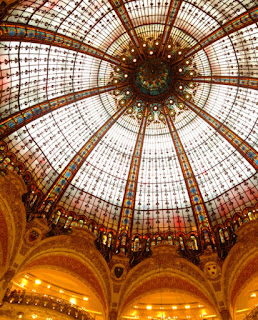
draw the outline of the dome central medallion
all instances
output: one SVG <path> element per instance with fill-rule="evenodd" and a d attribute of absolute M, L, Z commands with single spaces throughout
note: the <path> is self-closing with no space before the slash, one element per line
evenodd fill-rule
<path fill-rule="evenodd" d="M 165 92 L 168 88 L 172 82 L 171 69 L 167 63 L 158 58 L 151 58 L 146 60 L 141 64 L 138 67 L 135 72 L 135 83 L 139 90 L 143 93 L 148 95 L 155 96 Z"/>

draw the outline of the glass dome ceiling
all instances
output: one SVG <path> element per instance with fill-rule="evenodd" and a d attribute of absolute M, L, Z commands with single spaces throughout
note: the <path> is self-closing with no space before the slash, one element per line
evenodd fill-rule
<path fill-rule="evenodd" d="M 0 133 L 10 150 L 24 163 L 45 196 L 39 211 L 49 214 L 57 205 L 93 220 L 108 228 L 141 234 L 169 231 L 197 231 L 223 222 L 244 206 L 253 204 L 258 197 L 257 182 L 257 109 L 258 93 L 257 66 L 258 22 L 257 1 L 216 0 L 162 1 L 112 1 L 70 0 L 40 1 L 24 1 L 11 8 L 1 25 L 1 68 L 2 90 Z"/>

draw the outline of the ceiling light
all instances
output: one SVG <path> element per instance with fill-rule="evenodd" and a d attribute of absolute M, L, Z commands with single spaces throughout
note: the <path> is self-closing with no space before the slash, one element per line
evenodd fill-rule
<path fill-rule="evenodd" d="M 190 309 L 190 305 L 186 305 L 185 308 L 186 309 Z"/>
<path fill-rule="evenodd" d="M 169 50 L 171 47 L 170 43 L 168 46 Z"/>
<path fill-rule="evenodd" d="M 135 58 L 134 57 L 133 62 L 136 62 L 138 60 Z"/>
<path fill-rule="evenodd" d="M 147 305 L 146 308 L 148 310 L 152 310 L 152 306 L 151 305 Z"/>
<path fill-rule="evenodd" d="M 128 74 L 124 74 L 124 77 L 127 78 L 128 76 Z"/>
<path fill-rule="evenodd" d="M 154 43 L 157 45 L 159 45 L 159 42 Z"/>
<path fill-rule="evenodd" d="M 180 51 L 179 50 L 178 55 L 181 55 L 183 53 Z"/>
<path fill-rule="evenodd" d="M 144 42 L 143 47 L 146 47 L 146 43 L 145 44 Z"/>
<path fill-rule="evenodd" d="M 76 304 L 76 299 L 74 298 L 70 298 L 70 303 L 72 304 Z"/>
<path fill-rule="evenodd" d="M 131 52 L 134 52 L 136 50 L 132 49 L 131 48 Z"/>
<path fill-rule="evenodd" d="M 153 55 L 154 52 L 152 50 L 148 53 L 151 55 Z"/>
<path fill-rule="evenodd" d="M 169 60 L 171 57 L 171 55 L 169 53 L 168 56 Z"/>
<path fill-rule="evenodd" d="M 177 309 L 177 306 L 172 306 L 172 309 L 175 310 Z"/>
<path fill-rule="evenodd" d="M 255 292 L 251 294 L 251 297 L 254 298 L 257 296 Z"/>
<path fill-rule="evenodd" d="M 35 284 L 40 285 L 41 284 L 41 280 L 37 279 L 35 280 Z"/>

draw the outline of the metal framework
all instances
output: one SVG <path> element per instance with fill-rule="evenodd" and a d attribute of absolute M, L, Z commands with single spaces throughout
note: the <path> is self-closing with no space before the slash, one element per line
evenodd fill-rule
<path fill-rule="evenodd" d="M 119 65 L 123 66 L 124 69 L 131 69 L 127 66 L 122 63 L 122 62 L 108 54 L 98 49 L 81 42 L 74 39 L 55 32 L 34 26 L 16 23 L 3 22 L 0 24 L 1 36 L 1 41 L 19 41 L 26 42 L 37 43 L 55 46 L 63 48 L 85 54 L 92 56 L 98 59 L 104 60 L 112 64 Z"/>
<path fill-rule="evenodd" d="M 201 40 L 181 57 L 172 63 L 174 65 L 179 63 L 190 56 L 195 54 L 199 51 L 205 48 L 220 39 L 244 28 L 254 23 L 258 23 L 258 6 L 252 8 L 235 18 L 223 25 L 213 32 Z"/>
<path fill-rule="evenodd" d="M 43 200 L 40 206 L 39 212 L 42 214 L 48 214 L 57 203 L 59 202 L 67 188 L 76 174 L 88 157 L 92 151 L 100 141 L 103 137 L 113 125 L 124 113 L 128 107 L 135 101 L 134 97 L 121 108 L 101 126 L 101 128 L 97 130 L 73 158 L 65 168 L 57 179 L 51 187 L 49 191 Z"/>
<path fill-rule="evenodd" d="M 0 121 L 0 138 L 2 139 L 6 137 L 20 128 L 41 117 L 53 111 L 77 101 L 90 97 L 114 90 L 120 88 L 126 87 L 128 84 L 127 82 L 121 85 L 109 85 L 80 91 L 69 94 L 63 95 L 63 96 L 44 101 L 40 103 L 22 110 Z"/>
<path fill-rule="evenodd" d="M 132 230 L 133 223 L 135 202 L 137 187 L 138 178 L 143 145 L 146 127 L 147 123 L 148 107 L 149 106 L 145 107 L 144 115 L 142 119 L 135 146 L 131 163 L 128 177 L 124 195 L 123 203 L 119 221 L 118 234 L 123 238 L 130 239 L 130 235 Z"/>
<path fill-rule="evenodd" d="M 116 13 L 121 22 L 130 38 L 132 41 L 141 59 L 143 58 L 144 54 L 139 40 L 131 20 L 123 2 L 123 0 L 109 0 L 109 2 Z"/>
<path fill-rule="evenodd" d="M 166 121 L 174 144 L 179 161 L 180 165 L 184 178 L 194 214 L 195 221 L 198 232 L 200 232 L 204 228 L 211 230 L 211 224 L 207 210 L 204 201 L 193 172 L 189 161 L 181 141 L 175 126 L 172 120 L 166 105 L 163 106 L 164 113 L 166 117 Z"/>
<path fill-rule="evenodd" d="M 175 21 L 181 5 L 182 4 L 182 0 L 171 0 L 168 12 L 165 23 L 164 29 L 161 40 L 160 46 L 159 48 L 158 55 L 163 55 L 171 33 L 172 27 L 173 29 L 174 23 Z"/>
<path fill-rule="evenodd" d="M 198 115 L 217 131 L 219 133 L 249 162 L 257 171 L 258 169 L 258 152 L 253 148 L 245 141 L 227 127 L 204 110 L 200 108 L 192 103 L 186 100 L 182 96 L 176 95 L 177 98 Z"/>
<path fill-rule="evenodd" d="M 187 78 L 188 77 L 182 78 L 178 78 L 178 80 L 181 80 L 191 82 L 207 83 L 214 84 L 218 84 L 234 86 L 246 88 L 251 89 L 258 89 L 258 78 L 247 77 L 223 76 L 197 76 L 199 77 Z"/>

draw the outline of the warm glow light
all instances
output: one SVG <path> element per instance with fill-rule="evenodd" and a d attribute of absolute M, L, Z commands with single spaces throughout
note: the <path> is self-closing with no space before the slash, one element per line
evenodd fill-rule
<path fill-rule="evenodd" d="M 135 309 L 138 309 L 138 306 L 134 306 Z"/>
<path fill-rule="evenodd" d="M 185 308 L 186 309 L 190 309 L 190 305 L 186 305 Z"/>
<path fill-rule="evenodd" d="M 156 45 L 159 45 L 159 42 L 156 42 Z"/>
<path fill-rule="evenodd" d="M 135 58 L 134 57 L 133 62 L 136 62 L 138 60 Z"/>
<path fill-rule="evenodd" d="M 23 287 L 27 285 L 28 282 L 24 277 L 21 281 L 20 286 Z"/>
<path fill-rule="evenodd" d="M 152 306 L 151 305 L 147 305 L 149 306 L 146 306 L 147 311 L 148 310 L 152 310 Z"/>
<path fill-rule="evenodd" d="M 61 290 L 59 292 L 61 293 L 65 293 Z"/>
<path fill-rule="evenodd" d="M 38 318 L 37 317 L 37 314 L 33 314 L 32 317 L 34 319 Z"/>
<path fill-rule="evenodd" d="M 84 301 L 88 301 L 88 297 L 84 297 L 83 299 Z"/>
<path fill-rule="evenodd" d="M 146 47 L 146 44 L 144 42 L 143 47 Z"/>
<path fill-rule="evenodd" d="M 175 310 L 177 309 L 177 306 L 172 306 L 172 309 Z"/>
<path fill-rule="evenodd" d="M 255 292 L 251 294 L 251 297 L 254 298 L 257 296 Z"/>
<path fill-rule="evenodd" d="M 74 298 L 70 298 L 70 303 L 72 304 L 76 304 L 76 299 Z"/>
<path fill-rule="evenodd" d="M 203 305 L 198 305 L 198 307 L 203 307 Z"/>
<path fill-rule="evenodd" d="M 41 284 L 41 280 L 37 279 L 35 280 L 35 284 L 40 285 Z"/>
<path fill-rule="evenodd" d="M 127 78 L 128 76 L 128 74 L 124 74 L 124 77 Z"/>
<path fill-rule="evenodd" d="M 149 54 L 152 55 L 153 53 L 153 51 L 150 51 Z"/>
<path fill-rule="evenodd" d="M 52 287 L 49 285 L 46 287 L 49 289 Z"/>
<path fill-rule="evenodd" d="M 171 57 L 171 55 L 169 53 L 168 56 L 169 60 Z"/>

